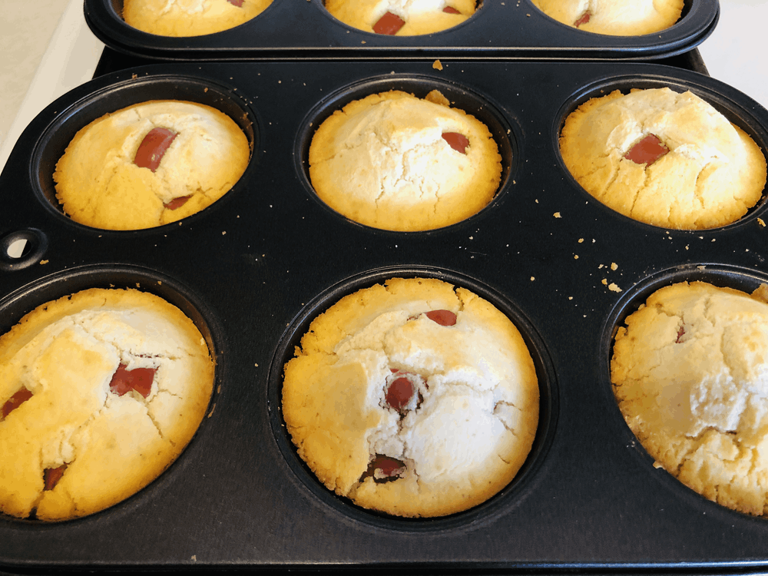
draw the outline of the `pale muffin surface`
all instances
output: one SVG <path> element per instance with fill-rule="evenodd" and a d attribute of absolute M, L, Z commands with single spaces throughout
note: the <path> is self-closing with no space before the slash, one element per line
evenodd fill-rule
<path fill-rule="evenodd" d="M 621 410 L 629 426 L 656 463 L 698 493 L 729 508 L 754 515 L 766 515 L 768 499 L 768 318 L 768 305 L 764 300 L 765 287 L 752 295 L 702 282 L 673 284 L 650 295 L 645 305 L 626 319 L 626 327 L 620 327 L 616 336 L 611 371 L 614 392 Z"/>
<path fill-rule="evenodd" d="M 606 96 L 589 100 L 567 117 L 560 138 L 560 149 L 565 165 L 580 185 L 599 201 L 627 217 L 657 226 L 681 229 L 706 229 L 725 225 L 737 220 L 761 199 L 766 179 L 766 162 L 762 150 L 744 131 L 732 124 L 709 104 L 691 92 L 677 93 L 667 88 L 632 91 L 629 95 L 616 91 Z M 668 153 L 652 163 L 637 163 L 625 157 L 636 144 L 650 135 L 655 136 L 669 149 Z"/>
<path fill-rule="evenodd" d="M 271 4 L 273 0 L 243 0 L 238 7 L 238 2 L 223 0 L 124 0 L 123 17 L 126 23 L 142 31 L 161 36 L 180 37 L 206 35 L 236 27 L 259 15 Z"/>
<path fill-rule="evenodd" d="M 79 130 L 57 164 L 54 176 L 57 197 L 67 215 L 79 223 L 98 228 L 117 230 L 131 230 L 149 228 L 171 223 L 201 211 L 227 193 L 241 177 L 250 159 L 250 147 L 245 134 L 231 118 L 217 109 L 197 103 L 178 101 L 150 101 L 131 106 L 103 116 Z M 144 139 L 154 128 L 164 128 L 177 133 L 156 170 L 138 166 L 133 162 Z M 174 207 L 181 200 L 182 206 Z"/>
<path fill-rule="evenodd" d="M 530 452 L 538 422 L 539 392 L 535 369 L 528 349 L 514 324 L 490 303 L 465 290 L 435 279 L 394 279 L 347 296 L 313 321 L 293 359 L 285 365 L 283 412 L 288 429 L 300 455 L 325 486 L 361 506 L 399 516 L 440 516 L 466 510 L 490 498 L 512 480 Z M 386 399 L 393 378 L 409 377 L 418 389 L 407 409 L 398 412 Z M 405 467 L 397 479 L 371 477 L 369 467 L 380 456 L 397 459 Z M 446 310 L 456 315 L 455 325 L 441 325 L 426 315 L 434 310 Z"/>
<path fill-rule="evenodd" d="M 314 135 L 309 152 L 310 178 L 317 195 L 333 209 L 354 221 L 376 228 L 403 231 L 429 230 L 460 222 L 484 208 L 495 196 L 501 177 L 501 159 L 496 142 L 485 124 L 461 110 L 449 107 L 444 97 L 435 90 L 423 100 L 401 91 L 390 91 L 351 102 L 325 120 Z M 445 133 L 458 133 L 468 139 L 468 146 L 460 153 L 443 138 Z"/>
<path fill-rule="evenodd" d="M 12 330 L 0 338 L 0 404 L 6 413 L 8 404 L 22 389 L 32 395 L 0 419 L 0 453 L 4 454 L 0 472 L 0 511 L 10 515 L 52 521 L 88 515 L 113 505 L 140 490 L 164 471 L 185 448 L 200 424 L 212 393 L 214 365 L 205 341 L 193 322 L 175 307 L 159 297 L 135 290 L 92 289 L 42 305 L 23 318 Z M 129 374 L 148 369 L 152 382 L 146 396 L 134 390 L 113 389 L 115 375 L 121 367 Z M 66 466 L 55 486 L 46 488 L 46 471 Z"/>
<path fill-rule="evenodd" d="M 685 0 L 532 0 L 533 4 L 553 19 L 584 31 L 601 34 L 619 36 L 638 36 L 662 31 L 674 25 L 680 18 Z"/>
<path fill-rule="evenodd" d="M 429 34 L 449 29 L 465 21 L 476 12 L 476 0 L 325 0 L 325 6 L 329 13 L 341 21 L 358 29 L 374 33 L 374 27 L 386 13 L 395 15 L 405 23 L 397 32 L 397 36 L 408 36 Z"/>

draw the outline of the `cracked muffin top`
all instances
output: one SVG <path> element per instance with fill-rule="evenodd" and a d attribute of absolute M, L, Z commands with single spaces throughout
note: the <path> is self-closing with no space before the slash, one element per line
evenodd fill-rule
<path fill-rule="evenodd" d="M 489 203 L 496 193 L 501 178 L 501 159 L 497 145 L 487 127 L 471 115 L 451 107 L 443 95 L 434 90 L 423 100 L 402 91 L 390 91 L 351 102 L 325 120 L 315 133 L 309 151 L 310 177 L 316 193 L 327 205 L 348 218 L 364 225 L 387 230 L 408 231 L 430 230 L 459 222 L 475 214 Z"/>
<path fill-rule="evenodd" d="M 284 419 L 299 454 L 327 488 L 363 507 L 408 518 L 440 516 L 462 511 L 482 503 L 506 486 L 519 471 L 531 448 L 538 424 L 539 392 L 535 369 L 528 349 L 514 324 L 490 303 L 467 290 L 433 279 L 396 279 L 348 295 L 312 322 L 293 358 L 286 364 L 282 397 Z"/>
<path fill-rule="evenodd" d="M 174 222 L 203 210 L 230 190 L 243 174 L 250 159 L 250 148 L 246 136 L 231 118 L 217 109 L 197 103 L 178 101 L 149 101 L 125 108 L 97 119 L 78 131 L 57 164 L 53 177 L 56 184 L 56 195 L 66 214 L 79 223 L 98 228 L 116 230 L 146 229 Z"/>
<path fill-rule="evenodd" d="M 755 515 L 767 515 L 768 509 L 768 324 L 767 286 L 763 286 L 751 295 L 729 288 L 720 288 L 704 282 L 675 284 L 661 289 L 650 296 L 645 305 L 626 319 L 626 327 L 618 328 L 611 365 L 611 377 L 618 404 L 629 426 L 656 463 L 698 493 L 729 508 Z"/>
<path fill-rule="evenodd" d="M 358 29 L 376 34 L 406 36 L 430 34 L 451 28 L 463 22 L 473 15 L 476 9 L 476 0 L 325 0 L 325 6 L 329 13 L 341 21 Z"/>
<path fill-rule="evenodd" d="M 88 515 L 113 505 L 140 490 L 166 469 L 190 441 L 203 417 L 213 389 L 214 367 L 205 341 L 191 320 L 175 307 L 156 296 L 134 290 L 92 289 L 42 305 L 24 317 L 12 330 L 0 338 L 0 455 L 0 511 L 13 516 L 55 521 Z"/>
<path fill-rule="evenodd" d="M 151 34 L 175 37 L 198 36 L 223 31 L 242 24 L 258 15 L 271 4 L 273 0 L 123 0 L 123 17 L 126 23 L 140 30 Z"/>
<path fill-rule="evenodd" d="M 766 180 L 766 161 L 762 151 L 749 136 L 700 98 L 690 92 L 678 93 L 666 88 L 633 91 L 625 95 L 617 90 L 606 96 L 589 100 L 567 117 L 560 138 L 560 149 L 565 165 L 580 185 L 599 201 L 621 214 L 652 225 L 678 229 L 707 229 L 735 222 L 760 200 Z"/>
<path fill-rule="evenodd" d="M 684 6 L 684 0 L 532 0 L 533 4 L 550 17 L 562 23 L 588 32 L 618 36 L 635 36 L 649 34 L 669 28 L 679 20 Z"/>

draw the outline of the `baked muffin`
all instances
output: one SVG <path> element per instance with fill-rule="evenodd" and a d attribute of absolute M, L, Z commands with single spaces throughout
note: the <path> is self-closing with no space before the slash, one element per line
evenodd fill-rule
<path fill-rule="evenodd" d="M 560 22 L 587 32 L 618 36 L 636 36 L 654 33 L 669 28 L 679 20 L 684 4 L 684 0 L 532 0 L 533 4 L 550 17 Z"/>
<path fill-rule="evenodd" d="M 768 510 L 768 355 L 768 305 L 765 300 L 766 286 L 751 295 L 728 288 L 719 288 L 704 282 L 678 283 L 661 289 L 649 297 L 645 305 L 626 319 L 626 325 L 617 331 L 611 368 L 613 387 L 619 406 L 630 428 L 657 464 L 675 476 L 687 486 L 711 500 L 738 511 L 756 515 L 765 515 Z"/>
<path fill-rule="evenodd" d="M 327 488 L 363 507 L 399 516 L 414 517 L 440 516 L 466 510 L 490 498 L 509 483 L 521 467 L 531 448 L 538 422 L 539 391 L 534 365 L 525 343 L 513 323 L 494 306 L 470 292 L 436 279 L 392 279 L 345 297 L 313 321 L 294 357 L 285 367 L 282 407 L 287 427 L 300 455 Z"/>
<path fill-rule="evenodd" d="M 501 174 L 501 158 L 496 144 L 487 126 L 462 110 L 449 107 L 447 100 L 435 90 L 423 100 L 402 91 L 390 91 L 351 102 L 324 121 L 315 133 L 309 150 L 310 176 L 315 191 L 324 202 L 339 213 L 359 223 L 376 228 L 401 231 L 429 230 L 453 224 L 474 215 L 491 201 L 499 185 Z"/>
<path fill-rule="evenodd" d="M 633 91 L 626 95 L 616 91 L 604 97 L 591 99 L 568 116 L 560 136 L 560 148 L 564 164 L 581 186 L 599 201 L 618 212 L 639 221 L 662 227 L 681 229 L 705 229 L 725 225 L 737 220 L 761 199 L 766 179 L 766 162 L 763 153 L 751 138 L 702 99 L 689 92 L 678 93 L 666 88 Z"/>
<path fill-rule="evenodd" d="M 218 110 L 198 103 L 174 101 L 151 101 L 128 107 L 95 120 L 77 133 L 58 162 L 54 174 L 57 196 L 66 214 L 79 223 L 98 228 L 117 230 L 131 230 L 155 227 L 182 219 L 202 210 L 223 196 L 240 178 L 249 162 L 250 150 L 246 136 L 233 120 Z"/>
<path fill-rule="evenodd" d="M 442 31 L 460 24 L 474 14 L 476 7 L 476 0 L 325 0 L 325 6 L 329 13 L 344 23 L 364 31 L 385 35 L 411 36 L 429 34 Z"/>
<path fill-rule="evenodd" d="M 117 503 L 144 487 L 166 469 L 190 441 L 207 409 L 213 386 L 214 366 L 204 340 L 197 328 L 182 312 L 159 297 L 134 290 L 91 289 L 42 305 L 24 317 L 12 330 L 0 338 L 0 453 L 4 462 L 0 469 L 0 511 L 13 516 L 53 521 L 88 515 Z"/>
<path fill-rule="evenodd" d="M 123 17 L 126 23 L 142 31 L 157 35 L 176 37 L 197 36 L 223 31 L 239 25 L 257 16 L 271 4 L 273 0 L 176 0 L 172 2 L 165 0 L 123 0 Z"/>

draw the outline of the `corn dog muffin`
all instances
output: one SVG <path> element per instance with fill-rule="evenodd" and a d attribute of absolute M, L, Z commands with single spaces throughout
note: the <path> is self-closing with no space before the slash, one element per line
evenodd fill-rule
<path fill-rule="evenodd" d="M 329 13 L 341 21 L 360 30 L 385 35 L 409 36 L 429 34 L 445 30 L 463 22 L 473 15 L 476 9 L 476 0 L 325 0 L 325 6 Z"/>
<path fill-rule="evenodd" d="M 95 120 L 78 132 L 57 164 L 54 175 L 57 197 L 67 215 L 79 223 L 98 228 L 117 230 L 145 229 L 171 223 L 196 213 L 210 205 L 230 190 L 244 172 L 251 156 L 247 137 L 233 120 L 218 110 L 201 104 L 176 101 L 151 101 L 128 107 Z"/>
<path fill-rule="evenodd" d="M 679 20 L 684 6 L 684 0 L 532 0 L 533 4 L 550 17 L 562 23 L 588 32 L 618 36 L 635 36 L 649 34 L 669 28 Z"/>
<path fill-rule="evenodd" d="M 233 28 L 257 16 L 271 4 L 273 0 L 176 0 L 172 2 L 165 0 L 123 0 L 123 17 L 126 23 L 142 31 L 157 35 L 176 37 L 196 36 L 214 33 Z"/>
<path fill-rule="evenodd" d="M 661 289 L 649 297 L 645 305 L 629 317 L 616 335 L 611 371 L 613 387 L 620 408 L 629 426 L 657 464 L 678 478 L 684 484 L 709 499 L 735 510 L 755 515 L 765 515 L 768 510 L 768 308 L 765 298 L 768 291 L 764 285 L 752 295 L 728 288 L 719 288 L 704 282 L 678 283 Z"/>
<path fill-rule="evenodd" d="M 581 186 L 599 201 L 621 214 L 652 225 L 680 229 L 706 229 L 725 225 L 737 220 L 761 199 L 766 180 L 766 162 L 762 151 L 750 137 L 707 103 L 690 92 L 678 93 L 666 88 L 634 91 L 626 95 L 616 91 L 606 96 L 589 100 L 567 117 L 560 138 L 560 148 L 565 165 Z"/>
<path fill-rule="evenodd" d="M 490 202 L 498 189 L 501 175 L 501 159 L 497 145 L 487 127 L 475 118 L 461 110 L 449 107 L 448 102 L 438 91 L 432 91 L 425 100 L 401 91 L 390 91 L 351 102 L 322 123 L 313 137 L 309 151 L 310 177 L 316 193 L 329 206 L 346 217 L 365 225 L 386 230 L 411 231 L 435 229 L 459 222 L 475 214 Z"/>
<path fill-rule="evenodd" d="M 201 421 L 212 393 L 214 366 L 204 340 L 197 328 L 182 312 L 157 296 L 135 290 L 92 289 L 40 306 L 21 320 L 12 330 L 0 338 L 0 444 L 0 511 L 11 516 L 54 521 L 89 515 L 125 499 L 152 481 L 171 464 L 191 439 Z"/>
<path fill-rule="evenodd" d="M 534 365 L 521 335 L 509 319 L 488 302 L 465 290 L 435 279 L 394 279 L 347 296 L 313 321 L 293 359 L 286 364 L 282 399 L 285 422 L 299 453 L 320 480 L 329 489 L 363 507 L 399 516 L 414 517 L 440 516 L 466 510 L 487 500 L 510 482 L 524 462 L 532 445 L 538 422 L 539 391 Z"/>

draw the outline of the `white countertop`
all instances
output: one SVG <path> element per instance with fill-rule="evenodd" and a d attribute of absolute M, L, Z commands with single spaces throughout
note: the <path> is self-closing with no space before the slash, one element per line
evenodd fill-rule
<path fill-rule="evenodd" d="M 0 169 L 4 166 L 14 144 L 26 126 L 41 110 L 60 95 L 92 78 L 104 45 L 91 34 L 84 20 L 82 0 L 0 0 L 0 93 Z M 768 20 L 768 0 L 720 0 L 721 16 L 715 31 L 699 48 L 710 75 L 742 91 L 768 108 L 768 64 L 764 63 L 765 24 Z"/>

